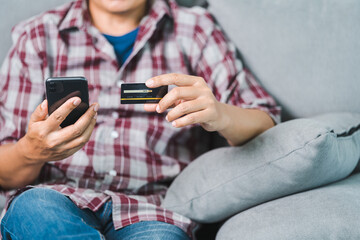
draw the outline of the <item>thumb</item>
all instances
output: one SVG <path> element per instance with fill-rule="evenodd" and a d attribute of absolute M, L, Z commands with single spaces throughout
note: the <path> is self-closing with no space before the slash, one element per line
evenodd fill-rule
<path fill-rule="evenodd" d="M 45 100 L 39 105 L 38 105 L 34 112 L 32 114 L 30 118 L 30 122 L 32 123 L 40 121 L 45 120 L 48 113 L 47 102 L 47 100 Z"/>

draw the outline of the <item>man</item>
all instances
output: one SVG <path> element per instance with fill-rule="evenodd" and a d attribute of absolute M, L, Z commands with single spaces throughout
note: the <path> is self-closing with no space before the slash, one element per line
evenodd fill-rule
<path fill-rule="evenodd" d="M 180 7 L 172 0 L 78 0 L 24 22 L 14 28 L 14 44 L 2 68 L 0 78 L 0 187 L 7 190 L 8 202 L 7 211 L 1 222 L 1 234 L 4 239 L 41 239 L 46 238 L 99 239 L 187 239 L 192 236 L 193 222 L 185 217 L 160 207 L 169 183 L 196 157 L 209 150 L 211 145 L 207 132 L 217 131 L 233 146 L 240 145 L 273 126 L 280 113 L 274 102 L 242 66 L 236 55 L 234 46 L 226 38 L 209 13 L 200 8 L 185 9 Z M 73 125 L 63 128 L 58 127 L 64 119 L 81 101 L 76 97 L 70 99 L 49 116 L 44 93 L 44 80 L 49 76 L 80 76 L 88 78 L 90 102 L 94 102 L 86 113 Z M 149 88 L 170 85 L 170 91 L 158 104 L 138 105 L 120 105 L 121 83 L 145 82 Z"/>

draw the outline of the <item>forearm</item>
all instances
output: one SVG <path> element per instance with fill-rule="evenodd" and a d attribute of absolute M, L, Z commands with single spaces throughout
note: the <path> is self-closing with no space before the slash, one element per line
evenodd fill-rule
<path fill-rule="evenodd" d="M 0 186 L 5 189 L 13 189 L 22 187 L 27 185 L 33 182 L 39 175 L 42 167 L 45 163 L 35 163 L 31 162 L 23 156 L 22 152 L 21 139 L 19 142 L 12 144 L 8 144 L 0 146 Z"/>
<path fill-rule="evenodd" d="M 235 146 L 240 145 L 246 142 L 260 134 L 270 128 L 274 126 L 274 122 L 268 114 L 260 110 L 254 109 L 245 109 L 223 103 L 219 103 L 220 105 L 223 120 L 224 124 L 223 123 L 224 129 L 217 131 L 227 139 L 230 145 Z"/>

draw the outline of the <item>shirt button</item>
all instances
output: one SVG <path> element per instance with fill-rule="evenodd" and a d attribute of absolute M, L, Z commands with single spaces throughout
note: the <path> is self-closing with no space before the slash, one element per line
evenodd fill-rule
<path fill-rule="evenodd" d="M 122 80 L 118 80 L 116 84 L 118 88 L 121 88 L 122 83 L 124 83 L 124 81 Z"/>
<path fill-rule="evenodd" d="M 117 112 L 112 112 L 112 116 L 114 119 L 118 119 L 119 117 L 119 113 Z"/>
<path fill-rule="evenodd" d="M 112 131 L 111 133 L 111 137 L 115 139 L 119 137 L 119 133 L 116 131 Z"/>
<path fill-rule="evenodd" d="M 110 170 L 109 173 L 109 175 L 114 176 L 118 175 L 117 174 L 116 170 Z"/>

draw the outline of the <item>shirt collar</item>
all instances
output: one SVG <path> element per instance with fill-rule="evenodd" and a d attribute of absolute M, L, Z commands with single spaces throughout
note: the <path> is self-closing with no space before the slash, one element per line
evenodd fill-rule
<path fill-rule="evenodd" d="M 91 26 L 91 19 L 90 15 L 88 11 L 88 7 L 87 0 L 77 0 L 72 3 L 70 8 L 63 19 L 59 25 L 59 31 L 62 31 L 75 28 L 80 29 L 84 29 L 89 23 Z M 145 18 L 149 18 L 156 22 L 160 21 L 163 16 L 166 15 L 172 18 L 172 14 L 170 5 L 177 4 L 172 0 L 152 0 L 154 1 L 148 14 Z"/>
<path fill-rule="evenodd" d="M 157 16 L 161 17 L 164 15 L 166 15 L 172 18 L 172 13 L 171 8 L 170 6 L 175 3 L 174 2 L 173 0 L 153 0 L 153 3 L 149 12 L 148 16 Z M 148 0 L 150 1 L 152 0 Z"/>
<path fill-rule="evenodd" d="M 91 22 L 89 13 L 88 12 L 87 0 L 77 0 L 73 2 L 72 1 L 71 5 L 62 21 L 60 22 L 59 27 L 59 31 L 62 31 L 75 28 L 82 29 L 84 28 L 86 23 L 90 23 Z"/>

